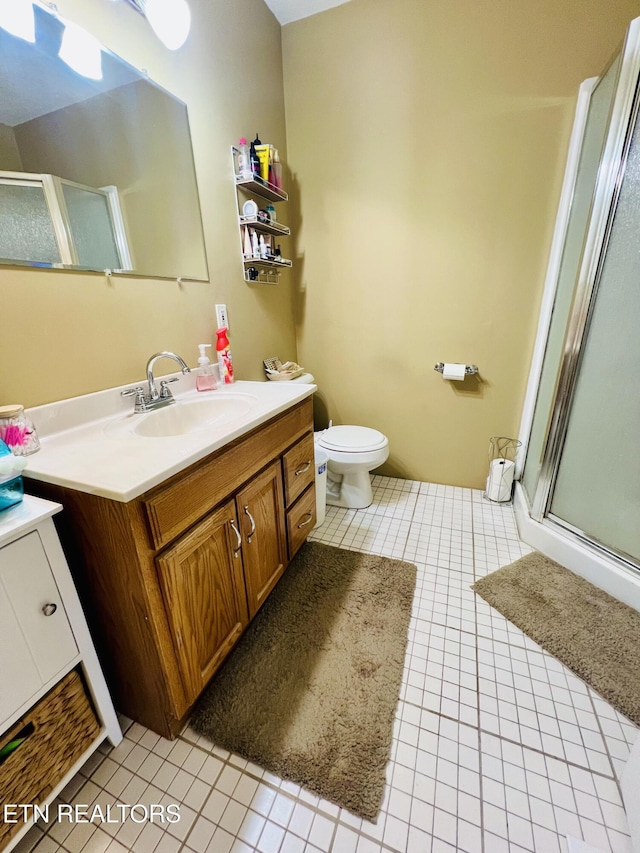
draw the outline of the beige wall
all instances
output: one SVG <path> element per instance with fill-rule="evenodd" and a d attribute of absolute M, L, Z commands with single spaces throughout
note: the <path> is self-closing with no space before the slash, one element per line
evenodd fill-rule
<path fill-rule="evenodd" d="M 296 357 L 291 286 L 285 275 L 279 287 L 252 286 L 243 282 L 229 146 L 241 135 L 259 131 L 263 139 L 276 145 L 286 158 L 280 28 L 265 5 L 255 0 L 190 0 L 193 19 L 192 34 L 183 49 L 171 53 L 159 42 L 144 19 L 125 3 L 107 3 L 102 0 L 57 0 L 60 14 L 82 25 L 132 65 L 146 69 L 152 79 L 187 103 L 200 193 L 211 283 L 184 283 L 132 277 L 113 277 L 110 282 L 100 274 L 0 268 L 0 297 L 4 321 L 0 338 L 0 402 L 33 405 L 143 378 L 147 357 L 162 348 L 177 351 L 192 365 L 196 363 L 198 342 L 215 342 L 215 302 L 226 302 L 229 310 L 233 359 L 240 378 L 263 378 L 261 359 L 274 353 L 286 358 Z"/>
<path fill-rule="evenodd" d="M 600 70 L 622 36 L 627 21 L 640 12 L 640 0 L 429 0 L 356 0 L 282 29 L 279 25 L 259 0 L 190 0 L 195 25 L 188 43 L 176 54 L 166 50 L 128 4 L 89 0 L 58 0 L 60 13 L 88 28 L 108 46 L 188 104 L 211 281 L 203 284 L 25 269 L 0 268 L 0 293 L 5 321 L 0 339 L 0 401 L 32 405 L 142 378 L 147 358 L 158 349 L 173 349 L 195 364 L 197 342 L 214 340 L 216 302 L 228 303 L 234 359 L 239 378 L 262 378 L 261 359 L 268 355 L 296 358 L 318 377 L 318 415 L 378 427 L 390 437 L 391 456 L 385 472 L 439 482 L 483 486 L 489 436 L 516 435 L 578 83 Z M 297 235 L 295 279 L 273 287 L 247 285 L 242 281 L 228 145 L 256 131 L 279 148 L 290 169 L 290 223 Z M 480 382 L 446 383 L 431 368 L 440 360 L 478 363 Z M 282 60 L 284 64 L 289 158 L 285 138 Z"/>
<path fill-rule="evenodd" d="M 436 482 L 482 487 L 486 476 L 489 437 L 517 433 L 577 90 L 581 80 L 599 73 L 623 36 L 628 21 L 640 12 L 638 0 L 486 0 L 477 3 L 466 0 L 354 0 L 322 14 L 288 25 L 282 30 L 289 162 L 297 207 L 292 224 L 298 236 L 297 298 L 298 360 L 314 373 L 320 388 L 317 411 L 339 423 L 360 423 L 381 429 L 389 438 L 391 454 L 384 473 Z M 433 371 L 435 361 L 477 363 L 481 380 L 450 384 Z"/>

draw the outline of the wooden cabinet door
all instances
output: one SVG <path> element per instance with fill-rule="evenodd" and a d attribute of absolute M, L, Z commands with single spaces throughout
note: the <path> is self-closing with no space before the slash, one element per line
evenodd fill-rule
<path fill-rule="evenodd" d="M 239 638 L 248 620 L 242 572 L 242 559 L 232 524 L 237 526 L 237 518 L 233 501 L 229 501 L 207 517 L 157 559 L 158 571 L 171 632 L 189 703 L 196 698 Z"/>
<path fill-rule="evenodd" d="M 284 571 L 287 562 L 282 479 L 279 459 L 253 479 L 236 497 L 236 505 L 242 532 L 242 546 L 245 581 L 250 619 L 256 613 Z"/>

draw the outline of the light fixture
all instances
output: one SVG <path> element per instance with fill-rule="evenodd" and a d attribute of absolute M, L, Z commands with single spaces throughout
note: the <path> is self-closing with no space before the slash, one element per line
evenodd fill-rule
<path fill-rule="evenodd" d="M 146 17 L 157 36 L 169 50 L 175 50 L 181 47 L 185 42 L 189 34 L 191 23 L 191 13 L 186 0 L 127 0 L 130 4 Z"/>
<path fill-rule="evenodd" d="M 35 43 L 36 39 L 35 34 L 35 22 L 33 6 L 31 0 L 0 0 L 0 27 L 11 34 L 20 38 L 28 42 Z"/>
<path fill-rule="evenodd" d="M 102 79 L 102 55 L 100 42 L 92 35 L 76 24 L 66 21 L 59 53 L 59 57 L 72 69 L 83 76 L 96 80 Z"/>

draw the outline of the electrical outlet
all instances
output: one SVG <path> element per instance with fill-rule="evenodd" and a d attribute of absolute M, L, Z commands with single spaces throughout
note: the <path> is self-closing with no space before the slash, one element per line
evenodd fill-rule
<path fill-rule="evenodd" d="M 229 324 L 226 304 L 216 304 L 216 313 L 218 328 L 225 327 L 229 330 Z"/>

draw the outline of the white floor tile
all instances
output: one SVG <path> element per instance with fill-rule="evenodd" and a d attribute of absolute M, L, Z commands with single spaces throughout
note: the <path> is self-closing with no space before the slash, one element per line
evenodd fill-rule
<path fill-rule="evenodd" d="M 362 511 L 327 506 L 325 523 L 311 533 L 314 541 L 415 562 L 417 577 L 402 686 L 395 718 L 392 752 L 382 810 L 373 824 L 216 746 L 186 726 L 179 739 L 171 742 L 120 716 L 126 739 L 115 749 L 103 745 L 65 791 L 66 801 L 112 804 L 129 798 L 142 804 L 179 802 L 182 818 L 179 825 L 53 825 L 34 828 L 17 848 L 21 853 L 144 853 L 391 853 L 518 853 L 578 853 L 571 845 L 588 843 L 603 853 L 632 853 L 616 775 L 620 773 L 639 729 L 470 590 L 475 580 L 531 551 L 518 537 L 512 505 L 493 505 L 477 490 L 373 476 L 374 504 Z"/>

